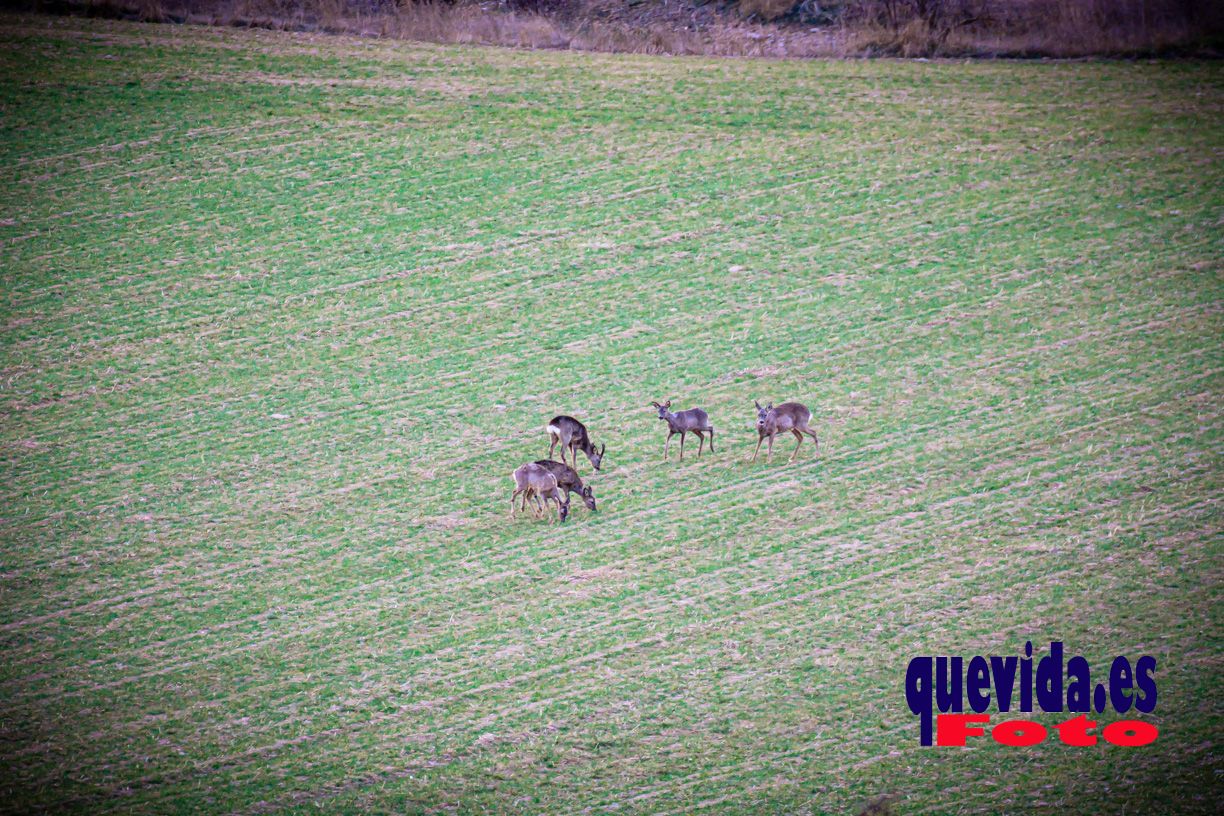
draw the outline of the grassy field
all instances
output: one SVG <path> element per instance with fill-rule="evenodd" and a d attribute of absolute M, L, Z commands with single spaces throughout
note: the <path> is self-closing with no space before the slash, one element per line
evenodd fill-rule
<path fill-rule="evenodd" d="M 748 62 L 538 53 L 33 17 L 0 17 L 0 462 L 0 812 L 845 813 L 886 792 L 896 813 L 1216 811 L 1221 802 L 1222 436 L 1224 262 L 1224 67 L 1217 63 Z M 902 691 L 906 663 L 919 654 L 1016 654 L 1058 639 L 1104 674 L 1113 655 L 1157 657 L 1159 741 L 1145 748 L 977 745 L 967 750 L 922 748 Z M 511 469 L 548 451 L 543 425 L 559 411 L 582 417 L 608 451 L 593 515 L 577 504 L 565 526 L 508 518 Z M 822 452 L 750 464 L 754 399 L 808 403 Z M 649 401 L 705 406 L 719 432 L 717 454 L 662 463 L 663 429 Z"/>

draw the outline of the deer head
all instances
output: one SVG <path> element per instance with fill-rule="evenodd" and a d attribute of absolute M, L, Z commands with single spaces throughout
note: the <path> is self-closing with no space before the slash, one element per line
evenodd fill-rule
<path fill-rule="evenodd" d="M 658 418 L 661 420 L 666 420 L 671 403 L 670 398 L 666 403 L 662 404 L 652 401 L 651 405 L 658 409 Z"/>
<path fill-rule="evenodd" d="M 580 494 L 585 505 L 589 510 L 594 511 L 596 510 L 596 503 L 593 494 L 592 488 L 589 486 L 583 486 L 580 492 Z"/>
<path fill-rule="evenodd" d="M 591 453 L 587 455 L 595 471 L 600 470 L 600 465 L 603 458 L 606 447 L 606 442 L 597 453 Z"/>
<path fill-rule="evenodd" d="M 773 410 L 773 406 L 772 402 L 763 408 L 758 402 L 754 400 L 754 404 L 757 411 L 757 427 L 761 429 L 765 428 L 769 413 Z"/>

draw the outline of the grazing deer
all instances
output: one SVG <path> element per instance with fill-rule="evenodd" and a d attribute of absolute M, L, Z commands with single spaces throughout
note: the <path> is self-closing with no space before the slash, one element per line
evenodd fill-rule
<path fill-rule="evenodd" d="M 566 450 L 570 450 L 572 465 L 576 469 L 576 453 L 579 449 L 587 456 L 595 471 L 599 471 L 606 444 L 597 451 L 590 440 L 587 428 L 579 421 L 569 416 L 561 415 L 553 418 L 547 426 L 551 441 L 548 457 L 551 461 L 554 448 L 560 443 L 562 464 L 566 462 L 565 456 Z"/>
<path fill-rule="evenodd" d="M 690 409 L 675 413 L 669 411 L 671 400 L 661 405 L 657 401 L 650 404 L 658 409 L 658 418 L 667 422 L 669 426 L 669 433 L 665 441 L 665 462 L 668 458 L 670 440 L 677 432 L 681 435 L 680 450 L 680 461 L 683 461 L 683 451 L 686 433 L 693 432 L 700 438 L 698 456 L 700 457 L 704 444 L 705 439 L 704 434 L 709 433 L 710 437 L 711 451 L 714 452 L 714 429 L 709 422 L 708 416 L 704 410 L 697 408 Z"/>
<path fill-rule="evenodd" d="M 534 499 L 533 515 L 538 519 L 548 515 L 548 501 L 553 501 L 557 504 L 560 521 L 564 522 L 568 515 L 569 503 L 568 493 L 563 494 L 559 488 L 556 477 L 548 470 L 534 463 L 528 463 L 516 469 L 511 476 L 516 484 L 511 501 L 511 519 L 515 517 L 515 500 L 521 495 L 521 511 L 526 511 L 528 498 Z"/>
<path fill-rule="evenodd" d="M 596 511 L 596 504 L 591 486 L 585 486 L 576 471 L 568 465 L 545 459 L 547 460 L 536 460 L 536 464 L 550 471 L 557 480 L 559 488 L 566 492 L 568 502 L 570 492 L 577 492 L 585 505 L 590 511 Z"/>
<path fill-rule="evenodd" d="M 772 403 L 763 408 L 754 401 L 757 411 L 758 444 L 751 461 L 755 462 L 762 441 L 768 438 L 769 442 L 767 456 L 767 461 L 771 460 L 774 437 L 781 432 L 789 431 L 797 438 L 798 443 L 788 462 L 793 462 L 802 443 L 804 434 L 809 435 L 818 446 L 817 435 L 807 427 L 811 417 L 811 411 L 800 403 L 794 402 L 783 403 L 775 408 Z"/>

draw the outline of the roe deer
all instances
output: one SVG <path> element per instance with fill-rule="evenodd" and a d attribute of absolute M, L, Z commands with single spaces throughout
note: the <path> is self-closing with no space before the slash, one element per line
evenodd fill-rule
<path fill-rule="evenodd" d="M 565 454 L 568 449 L 572 459 L 571 466 L 576 469 L 576 451 L 581 450 L 587 457 L 595 471 L 599 471 L 606 444 L 597 451 L 590 439 L 587 428 L 579 421 L 570 416 L 560 415 L 551 419 L 547 426 L 551 441 L 548 459 L 552 458 L 554 447 L 560 444 L 562 463 L 566 463 Z"/>
<path fill-rule="evenodd" d="M 534 463 L 528 463 L 517 468 L 512 475 L 515 485 L 511 501 L 511 519 L 515 517 L 515 499 L 522 495 L 521 510 L 526 511 L 528 498 L 534 499 L 533 515 L 539 518 L 548 515 L 551 521 L 551 516 L 548 512 L 548 500 L 554 501 L 557 505 L 560 521 L 564 522 L 567 517 L 569 506 L 568 493 L 563 494 L 559 488 L 556 477 L 546 469 Z"/>
<path fill-rule="evenodd" d="M 596 504 L 591 487 L 583 485 L 582 481 L 576 471 L 568 465 L 545 459 L 536 461 L 535 464 L 539 465 L 550 471 L 557 480 L 559 488 L 566 492 L 568 502 L 570 492 L 578 492 L 588 510 L 596 511 Z"/>
<path fill-rule="evenodd" d="M 675 413 L 669 411 L 671 400 L 661 405 L 657 401 L 650 404 L 658 409 L 658 418 L 667 422 L 669 426 L 669 433 L 665 441 L 665 462 L 668 458 L 670 439 L 677 433 L 681 434 L 680 453 L 680 461 L 683 461 L 683 451 L 686 433 L 691 431 L 700 438 L 698 456 L 700 457 L 704 444 L 705 439 L 704 434 L 709 433 L 710 437 L 711 451 L 714 452 L 714 430 L 705 411 L 699 408 L 694 408 Z"/>
<path fill-rule="evenodd" d="M 774 437 L 781 432 L 789 431 L 798 439 L 798 445 L 787 462 L 793 462 L 802 443 L 804 434 L 809 435 L 818 446 L 817 435 L 807 427 L 811 417 L 811 411 L 800 403 L 794 402 L 783 403 L 775 408 L 772 403 L 763 408 L 754 401 L 757 411 L 758 444 L 751 461 L 755 462 L 762 440 L 769 439 L 767 461 L 771 460 Z"/>

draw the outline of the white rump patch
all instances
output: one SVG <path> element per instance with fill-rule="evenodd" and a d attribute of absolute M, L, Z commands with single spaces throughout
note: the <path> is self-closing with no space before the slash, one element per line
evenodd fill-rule
<path fill-rule="evenodd" d="M 560 429 L 554 425 L 550 424 L 545 428 L 551 435 L 560 436 Z"/>

